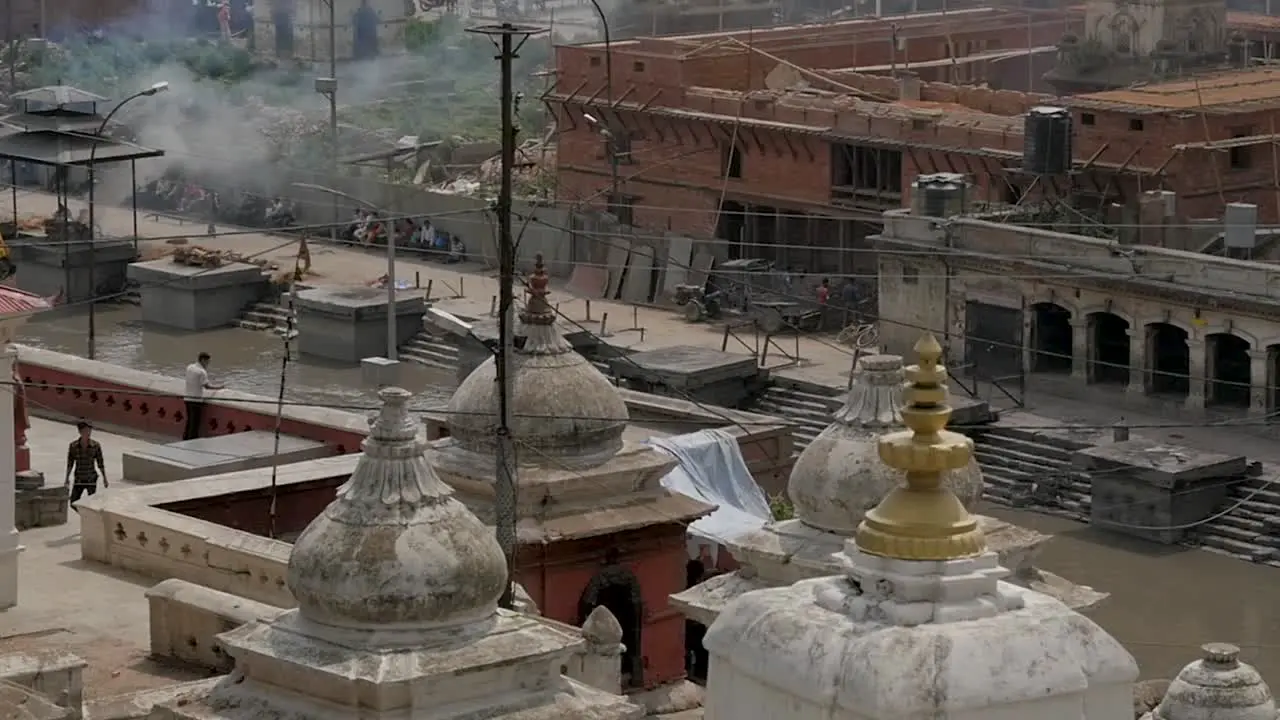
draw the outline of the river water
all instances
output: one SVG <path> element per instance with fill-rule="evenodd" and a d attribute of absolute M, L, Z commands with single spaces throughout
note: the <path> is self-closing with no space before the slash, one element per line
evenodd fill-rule
<path fill-rule="evenodd" d="M 211 379 L 230 388 L 274 398 L 279 394 L 284 346 L 280 335 L 231 327 L 191 334 L 143 327 L 140 308 L 129 305 L 100 305 L 96 317 L 96 360 L 176 378 L 183 377 L 184 369 L 201 351 L 212 354 Z M 286 377 L 286 400 L 357 409 L 373 407 L 376 403 L 373 389 L 362 383 L 360 368 L 326 364 L 299 357 L 295 344 Z M 33 319 L 20 331 L 21 343 L 87 357 L 88 312 L 66 310 Z M 415 393 L 415 407 L 424 408 L 445 404 L 455 384 L 453 373 L 409 362 L 401 365 L 401 385 Z"/>
<path fill-rule="evenodd" d="M 1056 536 L 1041 554 L 1040 567 L 1112 596 L 1089 615 L 1124 643 L 1141 663 L 1144 678 L 1168 678 L 1199 655 L 1199 645 L 1212 641 L 1239 644 L 1244 659 L 1256 665 L 1280 690 L 1280 573 L 1273 569 L 1202 551 L 1160 546 L 1105 533 L 1075 522 L 992 506 L 983 512 Z M 97 356 L 100 360 L 177 378 L 201 350 L 213 354 L 212 378 L 234 389 L 275 397 L 279 390 L 283 340 L 269 333 L 230 328 L 190 335 L 142 327 L 139 308 L 126 305 L 101 305 L 97 318 Z M 290 363 L 286 395 L 289 400 L 357 409 L 374 407 L 373 391 L 362 384 L 359 369 L 298 360 Z M 22 343 L 82 356 L 86 353 L 87 315 L 65 313 L 32 321 L 21 331 Z M 453 374 L 407 362 L 402 368 L 402 385 L 416 393 L 418 407 L 438 406 L 446 401 L 454 383 Z"/>

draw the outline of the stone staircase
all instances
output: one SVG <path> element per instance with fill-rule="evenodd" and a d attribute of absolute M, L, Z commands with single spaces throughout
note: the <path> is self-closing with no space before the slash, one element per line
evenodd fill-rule
<path fill-rule="evenodd" d="M 448 336 L 423 330 L 398 349 L 401 360 L 414 362 L 431 367 L 455 372 L 459 363 L 459 349 L 456 343 Z"/>
<path fill-rule="evenodd" d="M 985 481 L 985 497 L 989 501 L 1008 506 L 1036 505 L 1038 510 L 1086 521 L 1089 515 L 1091 485 L 1087 476 L 1071 470 L 1071 453 L 1087 445 L 1030 431 L 995 425 L 987 428 L 966 433 L 974 440 L 975 456 L 983 470 Z M 1046 484 L 1053 487 L 1052 499 L 1044 495 Z"/>
<path fill-rule="evenodd" d="M 266 331 L 282 333 L 287 330 L 292 311 L 288 308 L 275 303 L 263 302 L 258 302 L 250 305 L 242 314 L 236 324 L 241 328 L 258 331 Z"/>
<path fill-rule="evenodd" d="M 790 387 L 775 383 L 762 392 L 745 410 L 778 417 L 794 423 L 796 427 L 794 433 L 795 449 L 798 454 L 831 423 L 833 414 L 841 407 L 843 397 L 832 397 Z"/>
<path fill-rule="evenodd" d="M 1223 516 L 1214 518 L 1194 531 L 1195 543 L 1205 549 L 1243 559 L 1280 567 L 1280 485 L 1274 475 L 1258 477 L 1248 477 L 1232 489 L 1223 510 L 1229 510 Z"/>

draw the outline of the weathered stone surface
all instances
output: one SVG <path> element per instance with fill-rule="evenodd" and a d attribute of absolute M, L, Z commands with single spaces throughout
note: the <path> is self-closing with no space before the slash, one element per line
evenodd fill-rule
<path fill-rule="evenodd" d="M 523 462 L 592 467 L 607 461 L 622 448 L 622 436 L 629 420 L 628 408 L 616 389 L 597 368 L 576 352 L 560 333 L 554 311 L 546 300 L 546 285 L 537 273 L 529 280 L 531 290 L 525 313 L 520 314 L 525 344 L 514 353 L 514 390 L 511 397 L 512 431 L 516 444 L 526 451 Z M 493 457 L 499 404 L 495 360 L 491 357 L 472 372 L 453 395 L 448 407 L 451 436 L 459 448 L 482 457 Z"/>
<path fill-rule="evenodd" d="M 426 459 L 420 425 L 408 412 L 409 391 L 389 387 L 379 393 L 384 405 L 350 481 L 339 489 L 337 499 L 308 526 L 295 543 L 289 563 L 288 581 L 304 617 L 329 625 L 348 627 L 379 625 L 423 628 L 479 620 L 493 615 L 507 579 L 506 560 L 492 532 L 452 497 L 452 490 L 437 478 Z"/>
<path fill-rule="evenodd" d="M 62 525 L 67 522 L 68 504 L 68 490 L 61 485 L 29 490 L 18 490 L 15 497 L 15 525 L 18 530 Z"/>
<path fill-rule="evenodd" d="M 1202 647 L 1203 657 L 1185 666 L 1170 683 L 1158 705 L 1145 717 L 1151 720 L 1275 720 L 1278 716 L 1276 704 L 1267 684 L 1252 666 L 1239 661 L 1239 647 L 1222 643 L 1210 643 Z"/>

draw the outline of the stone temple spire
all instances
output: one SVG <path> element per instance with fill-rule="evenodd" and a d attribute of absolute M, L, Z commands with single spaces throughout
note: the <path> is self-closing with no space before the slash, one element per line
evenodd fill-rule
<path fill-rule="evenodd" d="M 556 326 L 556 312 L 547 299 L 550 278 L 545 269 L 542 254 L 535 256 L 535 267 L 527 282 L 527 295 L 525 308 L 519 315 L 526 343 L 517 351 L 525 355 L 558 355 L 572 352 L 572 347 L 563 337 Z"/>
<path fill-rule="evenodd" d="M 420 424 L 408 411 L 409 392 L 389 387 L 379 393 L 383 403 L 351 479 L 339 489 L 335 500 L 307 526 L 294 545 L 286 578 L 299 606 L 271 618 L 249 623 L 219 635 L 220 645 L 234 661 L 234 671 L 208 690 L 159 704 L 151 715 L 172 720 L 379 720 L 483 718 L 493 720 L 635 720 L 645 712 L 622 697 L 591 688 L 560 674 L 585 646 L 580 631 L 552 627 L 540 619 L 496 608 L 507 581 L 506 564 L 493 532 L 456 500 L 428 463 Z"/>
<path fill-rule="evenodd" d="M 560 332 L 556 311 L 547 300 L 550 279 L 539 254 L 528 282 L 527 304 L 520 315 L 520 331 L 525 343 L 515 351 L 511 430 L 519 451 L 520 464 L 580 469 L 598 467 L 611 459 L 624 447 L 622 436 L 630 419 L 626 403 L 608 378 L 576 351 Z M 495 360 L 490 357 L 475 369 L 456 389 L 448 405 L 449 446 L 436 456 L 436 467 L 450 480 L 471 475 L 492 476 L 499 402 Z"/>
<path fill-rule="evenodd" d="M 418 421 L 408 412 L 409 391 L 392 387 L 379 391 L 382 407 L 363 446 L 364 454 L 349 481 L 338 490 L 336 499 L 306 529 L 296 541 L 288 566 L 288 582 L 303 618 L 327 626 L 357 629 L 423 630 L 483 620 L 494 614 L 507 577 L 505 558 L 491 530 L 452 497 L 453 491 L 438 478 L 426 459 Z"/>
<path fill-rule="evenodd" d="M 872 355 L 861 358 L 855 371 L 855 380 L 844 405 L 835 415 L 833 421 L 797 458 L 788 482 L 788 495 L 800 520 L 810 527 L 844 536 L 852 536 L 867 511 L 874 507 L 893 489 L 903 484 L 905 477 L 903 471 L 886 466 L 878 457 L 877 442 L 881 434 L 902 429 L 903 359 L 895 355 Z M 967 508 L 973 509 L 981 499 L 983 487 L 982 472 L 974 460 L 947 475 L 947 483 L 958 495 Z"/>
<path fill-rule="evenodd" d="M 944 473 L 965 467 L 972 458 L 972 441 L 944 429 L 951 416 L 939 344 L 928 335 L 915 346 L 921 361 L 904 372 L 909 383 L 901 415 L 909 429 L 880 438 L 879 455 L 887 465 L 906 472 L 906 484 L 891 491 L 866 517 L 842 553 L 843 574 L 742 594 L 722 611 L 704 638 L 714 671 L 707 687 L 706 720 L 763 720 L 781 717 L 876 720 L 929 717 L 965 720 L 997 716 L 1043 720 L 1111 720 L 1132 715 L 1132 685 L 1138 674 L 1132 655 L 1096 624 L 1046 595 L 1000 581 L 1010 574 L 987 547 L 980 525 L 944 483 Z"/>

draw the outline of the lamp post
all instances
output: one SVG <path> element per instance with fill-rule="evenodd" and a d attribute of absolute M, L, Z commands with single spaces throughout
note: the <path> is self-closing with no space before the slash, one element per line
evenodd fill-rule
<path fill-rule="evenodd" d="M 88 359 L 94 359 L 96 354 L 96 301 L 97 297 L 96 280 L 96 243 L 95 192 L 96 182 L 95 171 L 96 153 L 108 124 L 117 112 L 130 102 L 138 98 L 153 96 L 168 89 L 169 85 L 168 81 L 160 81 L 145 89 L 127 97 L 113 108 L 103 119 L 93 137 L 88 161 L 89 179 L 88 216 L 89 258 L 89 288 L 90 294 L 88 306 L 89 313 L 88 322 Z M 69 294 L 72 289 L 68 287 L 65 291 Z"/>
<path fill-rule="evenodd" d="M 613 86 L 611 40 L 610 30 L 606 15 L 597 0 L 589 0 L 600 21 L 604 38 L 604 45 L 605 51 L 604 64 L 606 76 L 605 87 L 606 102 L 612 112 L 614 99 Z M 619 173 L 617 151 L 617 138 L 609 128 L 595 121 L 599 126 L 608 143 L 611 178 L 611 204 L 621 204 L 619 193 Z M 587 115 L 588 123 L 596 119 Z"/>
<path fill-rule="evenodd" d="M 329 100 L 330 112 L 329 124 L 330 146 L 330 166 L 332 179 L 336 181 L 338 174 L 338 128 L 336 95 L 338 82 L 335 77 L 321 77 L 316 79 L 314 85 L 316 92 L 324 96 Z M 338 210 L 338 202 L 335 195 L 333 200 L 330 233 L 330 241 L 336 243 L 337 239 L 336 229 L 339 223 Z"/>
<path fill-rule="evenodd" d="M 338 175 L 338 123 L 336 94 L 337 90 L 336 31 L 336 0 L 320 0 L 326 5 L 328 13 L 328 38 L 329 76 L 325 78 L 317 78 L 315 82 L 315 91 L 327 97 L 329 104 L 330 158 L 330 169 L 332 177 L 336 179 Z M 337 228 L 339 221 L 339 209 L 336 195 L 333 200 L 330 234 L 330 242 L 337 242 Z"/>

